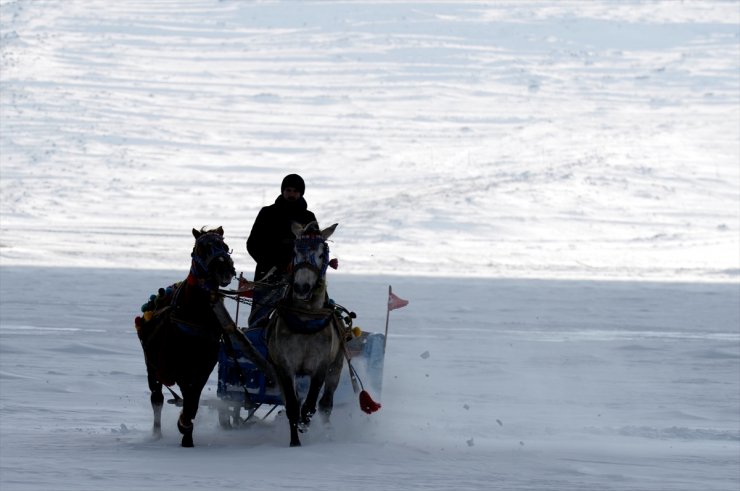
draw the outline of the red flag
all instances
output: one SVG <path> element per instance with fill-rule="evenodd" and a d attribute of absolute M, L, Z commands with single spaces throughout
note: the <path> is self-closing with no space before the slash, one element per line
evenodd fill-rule
<path fill-rule="evenodd" d="M 389 290 L 388 307 L 389 311 L 397 309 L 404 307 L 408 305 L 409 301 L 400 298 L 390 291 Z"/>

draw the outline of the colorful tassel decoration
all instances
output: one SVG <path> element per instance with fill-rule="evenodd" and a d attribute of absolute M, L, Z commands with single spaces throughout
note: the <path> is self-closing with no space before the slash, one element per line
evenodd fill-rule
<path fill-rule="evenodd" d="M 374 401 L 366 390 L 361 390 L 359 397 L 359 403 L 362 411 L 368 414 L 371 414 L 377 411 L 381 408 L 381 404 Z"/>

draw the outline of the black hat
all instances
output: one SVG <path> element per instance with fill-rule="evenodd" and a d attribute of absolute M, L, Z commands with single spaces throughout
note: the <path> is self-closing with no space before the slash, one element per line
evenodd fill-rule
<path fill-rule="evenodd" d="M 295 174 L 288 174 L 283 180 L 281 186 L 281 193 L 288 187 L 292 187 L 297 190 L 303 195 L 305 192 L 305 184 L 303 179 L 299 175 Z"/>

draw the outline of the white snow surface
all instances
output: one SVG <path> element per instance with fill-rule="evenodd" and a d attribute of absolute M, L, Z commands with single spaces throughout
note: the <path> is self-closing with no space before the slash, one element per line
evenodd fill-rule
<path fill-rule="evenodd" d="M 740 4 L 736 1 L 474 1 L 0 0 L 0 490 L 263 489 L 432 490 L 737 490 L 740 485 Z M 306 199 L 324 226 L 339 222 L 330 246 L 341 267 L 328 273 L 332 298 L 357 312 L 361 328 L 383 332 L 388 284 L 411 304 L 392 312 L 382 387 L 373 390 L 383 409 L 367 416 L 353 402 L 337 405 L 330 426 L 315 424 L 303 437 L 303 448 L 289 448 L 287 422 L 273 415 L 249 428 L 225 431 L 209 404 L 217 402 L 215 372 L 204 393 L 191 450 L 180 448 L 174 406 L 164 407 L 164 439 L 153 440 L 144 362 L 132 320 L 151 293 L 187 276 L 194 228 L 223 225 L 238 270 L 251 277 L 254 264 L 243 246 L 259 208 L 275 200 L 282 177 L 295 171 L 307 181 Z"/>

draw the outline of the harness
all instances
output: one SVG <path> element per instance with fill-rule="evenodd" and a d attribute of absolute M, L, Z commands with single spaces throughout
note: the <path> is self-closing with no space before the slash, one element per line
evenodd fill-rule
<path fill-rule="evenodd" d="M 165 308 L 169 310 L 169 317 L 172 325 L 177 328 L 180 332 L 188 336 L 193 336 L 213 340 L 217 340 L 220 336 L 220 330 L 211 330 L 209 321 L 195 322 L 184 319 L 189 316 L 180 309 L 183 302 L 186 302 L 190 299 L 184 298 L 186 289 L 193 286 L 187 282 L 180 282 L 175 289 L 171 299 L 171 303 Z M 163 309 L 160 313 L 165 313 Z"/>
<path fill-rule="evenodd" d="M 187 336 L 197 337 L 208 340 L 214 341 L 218 341 L 221 336 L 220 330 L 211 329 L 207 326 L 199 324 L 187 322 L 178 318 L 177 319 L 174 314 L 170 316 L 172 322 L 179 330 L 181 332 Z"/>
<path fill-rule="evenodd" d="M 288 306 L 280 304 L 277 309 L 280 317 L 292 332 L 300 334 L 314 334 L 319 332 L 329 325 L 332 321 L 334 317 L 334 310 L 328 308 L 320 309 L 316 311 L 312 310 L 299 309 L 295 307 Z M 272 322 L 276 322 L 276 316 Z"/>

